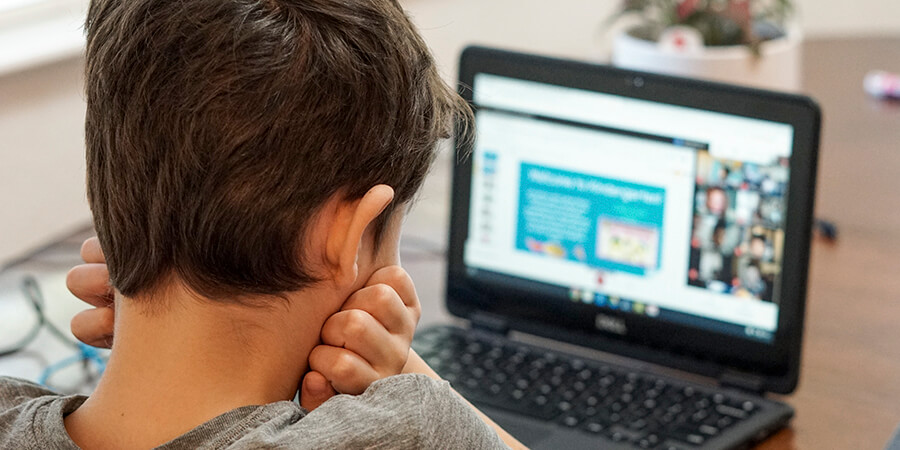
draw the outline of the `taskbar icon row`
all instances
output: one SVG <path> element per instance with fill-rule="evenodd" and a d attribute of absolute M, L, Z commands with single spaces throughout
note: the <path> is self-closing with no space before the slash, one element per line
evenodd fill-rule
<path fill-rule="evenodd" d="M 569 292 L 569 298 L 574 302 L 580 302 L 586 304 L 592 304 L 596 306 L 650 317 L 658 317 L 660 313 L 660 309 L 658 306 L 628 299 L 617 296 L 605 294 L 588 289 L 572 288 Z"/>

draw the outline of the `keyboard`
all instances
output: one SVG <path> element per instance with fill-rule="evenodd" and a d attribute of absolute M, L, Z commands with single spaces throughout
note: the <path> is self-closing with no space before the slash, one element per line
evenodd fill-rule
<path fill-rule="evenodd" d="M 600 435 L 617 442 L 629 443 L 638 448 L 674 450 L 695 448 L 756 413 L 760 407 L 755 402 L 712 388 L 687 383 L 598 361 L 580 358 L 488 335 L 450 327 L 427 329 L 414 340 L 413 347 L 426 362 L 461 394 L 475 404 L 511 411 L 579 430 L 584 433 Z"/>

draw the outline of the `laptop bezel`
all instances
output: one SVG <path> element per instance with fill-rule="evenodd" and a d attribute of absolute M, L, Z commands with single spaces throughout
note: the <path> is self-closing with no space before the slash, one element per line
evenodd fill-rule
<path fill-rule="evenodd" d="M 572 302 L 548 302 L 529 288 L 529 282 L 521 279 L 518 287 L 498 286 L 472 279 L 467 273 L 463 258 L 468 226 L 472 164 L 470 143 L 457 138 L 451 207 L 446 304 L 451 314 L 470 319 L 479 314 L 500 318 L 511 329 L 624 355 L 717 378 L 725 372 L 758 378 L 758 390 L 790 394 L 795 388 L 798 380 L 807 283 L 818 145 L 821 116 L 819 107 L 807 97 L 632 71 L 599 65 L 481 47 L 469 47 L 463 52 L 460 62 L 460 94 L 471 103 L 475 74 L 485 73 L 730 114 L 785 123 L 795 127 L 786 210 L 784 257 L 780 287 L 780 310 L 777 330 L 771 344 L 742 339 L 705 330 L 613 311 L 603 312 L 623 319 L 629 332 L 621 336 L 597 330 L 594 326 L 595 307 Z M 633 83 L 639 76 L 642 83 Z"/>

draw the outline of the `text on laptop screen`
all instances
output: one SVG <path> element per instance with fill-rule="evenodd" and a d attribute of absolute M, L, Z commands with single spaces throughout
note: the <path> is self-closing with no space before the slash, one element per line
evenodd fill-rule
<path fill-rule="evenodd" d="M 575 301 L 771 343 L 777 328 L 786 201 L 793 129 L 785 124 L 479 73 L 474 83 L 477 135 L 473 158 L 469 230 L 463 260 L 471 274 L 492 273 L 530 280 L 565 289 L 557 301 Z"/>

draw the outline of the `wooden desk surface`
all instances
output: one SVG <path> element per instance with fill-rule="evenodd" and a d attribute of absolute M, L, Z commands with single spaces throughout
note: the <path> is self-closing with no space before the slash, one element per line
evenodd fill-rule
<path fill-rule="evenodd" d="M 895 38 L 807 41 L 804 51 L 805 90 L 820 102 L 825 118 L 820 156 L 816 209 L 817 216 L 834 221 L 841 231 L 838 241 L 832 244 L 818 239 L 813 243 L 801 381 L 797 392 L 783 399 L 797 409 L 792 425 L 760 445 L 764 449 L 882 449 L 900 420 L 900 102 L 886 103 L 868 98 L 861 88 L 864 75 L 872 68 L 900 72 L 900 37 Z M 406 233 L 435 242 L 445 241 L 449 162 L 445 161 L 437 167 L 416 212 L 409 219 Z M 442 303 L 444 264 L 438 259 L 414 259 L 406 261 L 424 304 L 423 325 L 449 320 Z"/>
<path fill-rule="evenodd" d="M 841 234 L 834 245 L 817 239 L 813 243 L 801 379 L 797 393 L 784 399 L 798 410 L 792 426 L 760 446 L 766 449 L 798 448 L 881 449 L 900 422 L 900 102 L 884 103 L 867 97 L 861 89 L 862 78 L 870 69 L 882 69 L 900 73 L 900 38 L 816 41 L 806 43 L 804 61 L 806 91 L 821 103 L 824 119 L 816 205 L 816 215 L 836 222 Z"/>

